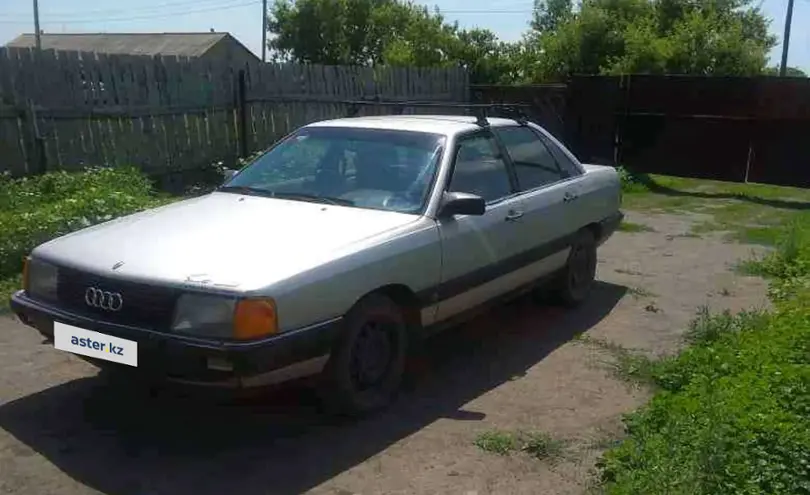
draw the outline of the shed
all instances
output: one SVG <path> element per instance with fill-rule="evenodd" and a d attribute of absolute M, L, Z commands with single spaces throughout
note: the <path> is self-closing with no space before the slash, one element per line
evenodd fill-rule
<path fill-rule="evenodd" d="M 238 65 L 250 62 L 258 62 L 259 58 L 234 37 L 228 33 L 218 32 L 178 32 L 174 33 L 58 33 L 41 35 L 41 49 L 51 49 L 59 51 L 75 51 L 92 52 L 117 55 L 174 56 L 182 56 L 209 59 L 229 60 Z M 4 46 L 12 48 L 34 48 L 36 43 L 34 34 L 22 34 Z"/>

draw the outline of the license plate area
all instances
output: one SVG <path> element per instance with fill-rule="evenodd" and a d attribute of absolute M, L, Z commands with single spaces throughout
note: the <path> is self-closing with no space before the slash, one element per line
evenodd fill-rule
<path fill-rule="evenodd" d="M 138 367 L 138 343 L 131 340 L 120 338 L 58 322 L 54 322 L 54 347 L 57 349 L 98 359 L 110 361 L 134 367 Z"/>

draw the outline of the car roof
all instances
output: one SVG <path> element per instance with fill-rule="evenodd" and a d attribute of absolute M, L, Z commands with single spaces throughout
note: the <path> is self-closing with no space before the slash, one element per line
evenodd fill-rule
<path fill-rule="evenodd" d="M 344 118 L 321 121 L 309 124 L 304 127 L 343 127 L 392 130 L 412 131 L 430 133 L 449 136 L 481 128 L 476 123 L 476 117 L 463 115 L 384 115 L 382 116 L 369 116 Z M 516 120 L 500 118 L 487 118 L 489 125 L 495 127 L 510 125 L 517 125 Z"/>

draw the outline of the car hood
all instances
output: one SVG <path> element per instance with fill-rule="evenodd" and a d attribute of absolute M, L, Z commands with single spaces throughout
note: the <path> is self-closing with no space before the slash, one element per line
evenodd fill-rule
<path fill-rule="evenodd" d="M 362 242 L 370 242 L 418 219 L 416 215 L 327 204 L 215 192 L 208 195 L 129 215 L 54 239 L 38 247 L 33 255 L 55 263 L 108 276 L 178 285 L 201 284 L 226 290 L 253 290 L 289 277 L 357 249 Z"/>

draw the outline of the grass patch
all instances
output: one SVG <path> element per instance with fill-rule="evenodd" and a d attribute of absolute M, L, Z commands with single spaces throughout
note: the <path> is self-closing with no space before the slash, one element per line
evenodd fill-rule
<path fill-rule="evenodd" d="M 726 232 L 731 240 L 762 245 L 776 245 L 782 230 L 781 226 L 798 216 L 810 217 L 810 190 L 760 184 L 743 184 L 632 173 L 620 168 L 619 172 L 622 179 L 624 208 L 666 213 L 692 213 L 709 215 L 711 219 L 696 224 L 691 231 L 696 235 L 711 232 Z"/>
<path fill-rule="evenodd" d="M 652 379 L 654 363 L 651 359 L 616 343 L 602 339 L 592 338 L 586 335 L 582 335 L 577 340 L 583 343 L 599 349 L 605 352 L 611 356 L 613 360 L 610 364 L 611 372 L 618 378 L 629 383 L 642 384 L 649 384 L 654 383 Z"/>
<path fill-rule="evenodd" d="M 647 232 L 653 232 L 656 230 L 646 225 L 627 221 L 624 221 L 619 224 L 618 230 L 624 232 L 632 233 Z"/>
<path fill-rule="evenodd" d="M 545 433 L 531 432 L 522 434 L 521 451 L 533 457 L 539 459 L 546 459 L 559 457 L 562 453 L 564 449 L 564 442 L 553 438 L 549 435 Z"/>
<path fill-rule="evenodd" d="M 488 431 L 480 434 L 474 441 L 474 445 L 483 451 L 500 455 L 507 455 L 517 450 L 518 446 L 518 440 L 515 434 L 510 432 L 498 431 Z"/>
<path fill-rule="evenodd" d="M 775 310 L 712 314 L 702 307 L 685 335 L 690 345 L 677 356 L 645 364 L 643 375 L 648 375 L 656 391 L 651 403 L 624 419 L 628 437 L 606 453 L 600 463 L 602 489 L 608 494 L 810 494 L 810 290 L 806 284 L 810 274 L 810 249 L 807 224 L 800 220 L 785 226 L 776 238 L 777 249 L 765 258 L 748 261 L 742 269 L 770 278 Z"/>
<path fill-rule="evenodd" d="M 525 431 L 513 432 L 495 430 L 481 433 L 474 441 L 474 445 L 484 451 L 499 455 L 507 455 L 518 452 L 522 452 L 540 460 L 555 458 L 561 455 L 565 445 L 563 441 L 555 439 L 546 433 Z"/>

